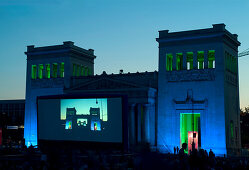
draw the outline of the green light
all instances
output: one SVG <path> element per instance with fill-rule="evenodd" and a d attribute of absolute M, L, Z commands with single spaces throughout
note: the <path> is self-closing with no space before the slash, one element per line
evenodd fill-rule
<path fill-rule="evenodd" d="M 64 63 L 63 61 L 60 65 L 60 77 L 63 78 L 64 76 Z"/>
<path fill-rule="evenodd" d="M 198 65 L 198 69 L 204 69 L 204 52 L 202 51 L 198 51 L 197 56 Z"/>
<path fill-rule="evenodd" d="M 52 67 L 53 65 L 53 69 L 52 76 L 54 78 L 57 78 L 58 73 L 57 72 L 58 68 L 58 64 L 57 63 L 53 63 Z"/>
<path fill-rule="evenodd" d="M 50 78 L 50 64 L 46 64 L 46 78 Z"/>
<path fill-rule="evenodd" d="M 85 67 L 85 76 L 88 76 L 88 67 Z"/>
<path fill-rule="evenodd" d="M 182 70 L 183 62 L 183 54 L 181 53 L 177 53 L 176 56 L 176 70 Z"/>
<path fill-rule="evenodd" d="M 208 53 L 208 68 L 215 68 L 215 51 L 213 50 L 209 50 Z"/>
<path fill-rule="evenodd" d="M 167 54 L 166 57 L 166 70 L 168 71 L 172 71 L 173 59 L 173 55 L 171 54 Z"/>
<path fill-rule="evenodd" d="M 32 76 L 31 74 L 32 79 L 36 79 L 37 77 L 37 66 L 36 65 L 32 65 Z"/>
<path fill-rule="evenodd" d="M 92 73 L 90 69 L 88 69 L 88 75 L 92 75 Z"/>
<path fill-rule="evenodd" d="M 187 70 L 189 70 L 193 69 L 193 52 L 187 52 Z"/>
<path fill-rule="evenodd" d="M 77 65 L 77 76 L 80 76 L 80 65 Z"/>
<path fill-rule="evenodd" d="M 81 74 L 79 75 L 84 76 L 84 66 L 81 66 L 81 72 L 80 70 Z"/>
<path fill-rule="evenodd" d="M 191 131 L 197 131 L 199 134 L 199 127 L 198 129 L 200 122 L 200 113 L 181 113 L 180 116 L 180 136 L 181 142 L 180 147 L 183 143 L 187 143 L 188 145 L 188 132 Z M 188 150 L 185 150 L 186 153 L 188 153 Z"/>
<path fill-rule="evenodd" d="M 43 64 L 39 64 L 38 74 L 38 78 L 41 79 L 43 78 L 43 67 L 44 69 Z"/>

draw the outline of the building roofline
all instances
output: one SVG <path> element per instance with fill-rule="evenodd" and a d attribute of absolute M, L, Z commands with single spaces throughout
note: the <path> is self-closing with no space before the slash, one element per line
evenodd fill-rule
<path fill-rule="evenodd" d="M 54 45 L 48 46 L 36 47 L 33 45 L 28 45 L 27 47 L 27 51 L 24 53 L 27 55 L 37 55 L 51 53 L 65 52 L 65 50 L 68 51 L 70 50 L 76 52 L 90 56 L 93 56 L 95 59 L 96 57 L 94 54 L 94 50 L 92 49 L 88 49 L 88 50 L 74 45 L 74 42 L 70 41 L 64 41 L 62 45 Z"/>
<path fill-rule="evenodd" d="M 20 103 L 24 102 L 25 104 L 25 99 L 8 99 L 4 100 L 0 100 L 0 104 L 5 103 L 5 102 L 8 103 L 13 103 L 17 102 Z"/>
<path fill-rule="evenodd" d="M 210 37 L 211 35 L 214 36 L 221 36 L 225 35 L 239 46 L 240 44 L 240 42 L 238 40 L 238 36 L 237 34 L 233 34 L 231 33 L 227 30 L 225 28 L 226 25 L 223 23 L 219 24 L 213 24 L 213 27 L 211 28 L 202 29 L 192 30 L 183 31 L 175 32 L 169 32 L 169 30 L 160 30 L 159 33 L 159 38 L 157 38 L 155 39 L 159 42 L 165 41 L 178 41 L 184 39 L 200 39 Z"/>

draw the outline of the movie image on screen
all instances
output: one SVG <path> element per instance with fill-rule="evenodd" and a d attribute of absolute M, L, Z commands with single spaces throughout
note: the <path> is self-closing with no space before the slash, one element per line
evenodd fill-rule
<path fill-rule="evenodd" d="M 98 99 L 62 99 L 61 102 L 61 120 L 65 120 L 65 124 L 63 123 L 62 125 L 66 127 L 64 128 L 70 130 L 75 129 L 80 129 L 86 131 L 86 130 L 90 131 L 100 131 L 105 129 L 105 125 L 109 124 L 108 123 L 107 98 L 102 98 Z"/>
<path fill-rule="evenodd" d="M 122 121 L 122 98 L 92 98 L 62 99 L 58 98 L 54 99 L 38 99 L 38 139 L 47 140 L 59 140 L 82 141 L 109 142 L 122 143 L 123 136 Z"/>

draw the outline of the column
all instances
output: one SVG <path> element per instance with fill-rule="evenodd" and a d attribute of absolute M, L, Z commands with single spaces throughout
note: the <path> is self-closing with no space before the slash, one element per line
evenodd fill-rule
<path fill-rule="evenodd" d="M 183 54 L 183 64 L 182 68 L 183 70 L 187 70 L 187 57 L 186 52 L 181 53 Z"/>
<path fill-rule="evenodd" d="M 197 52 L 195 52 L 197 51 L 193 52 L 193 69 L 198 69 L 197 58 Z"/>
<path fill-rule="evenodd" d="M 53 75 L 53 63 L 49 63 L 50 65 L 50 78 L 54 78 Z"/>
<path fill-rule="evenodd" d="M 208 51 L 205 50 L 204 53 L 204 69 L 208 69 Z"/>
<path fill-rule="evenodd" d="M 60 67 L 61 67 L 60 63 L 57 63 L 57 78 L 60 78 Z"/>
<path fill-rule="evenodd" d="M 172 61 L 173 67 L 172 65 L 172 70 L 176 70 L 176 54 L 174 53 L 172 53 L 173 59 L 173 63 Z"/>
<path fill-rule="evenodd" d="M 36 78 L 34 79 L 39 79 L 39 64 L 36 64 Z"/>
<path fill-rule="evenodd" d="M 161 72 L 164 73 L 166 72 L 166 62 L 167 54 L 165 50 L 161 48 L 159 48 L 159 70 L 158 70 L 161 74 Z"/>
<path fill-rule="evenodd" d="M 150 104 L 143 104 L 143 109 L 144 107 L 143 114 L 143 127 L 144 129 L 142 130 L 143 134 L 142 137 L 143 135 L 143 142 L 148 143 L 150 143 L 150 127 L 151 129 L 150 124 Z"/>
<path fill-rule="evenodd" d="M 137 106 L 136 121 L 137 121 L 136 124 L 136 135 L 137 143 L 140 143 L 141 141 L 141 104 L 138 104 Z"/>
<path fill-rule="evenodd" d="M 129 121 L 128 125 L 129 131 L 128 130 L 129 134 L 129 145 L 134 145 L 135 143 L 135 104 L 131 104 L 130 106 L 129 104 Z"/>

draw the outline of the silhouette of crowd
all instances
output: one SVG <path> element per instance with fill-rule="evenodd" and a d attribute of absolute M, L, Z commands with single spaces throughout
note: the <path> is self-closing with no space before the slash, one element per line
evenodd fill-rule
<path fill-rule="evenodd" d="M 162 154 L 158 152 L 149 150 L 148 147 L 142 147 L 131 153 L 125 153 L 120 151 L 108 150 L 103 151 L 101 150 L 84 150 L 80 149 L 76 150 L 71 150 L 67 148 L 63 149 L 58 149 L 55 145 L 53 149 L 49 148 L 46 152 L 42 152 L 33 146 L 27 148 L 23 147 L 18 149 L 9 148 L 5 149 L 1 148 L 0 165 L 0 169 L 29 169 L 38 170 L 71 169 L 79 170 L 88 169 L 175 169 L 173 170 L 182 169 L 245 169 L 249 169 L 249 158 L 240 158 L 216 157 L 212 150 L 208 152 L 202 149 L 198 151 L 195 149 L 187 155 L 184 151 L 188 145 L 184 144 L 180 150 L 176 147 L 174 150 L 174 154 Z"/>

